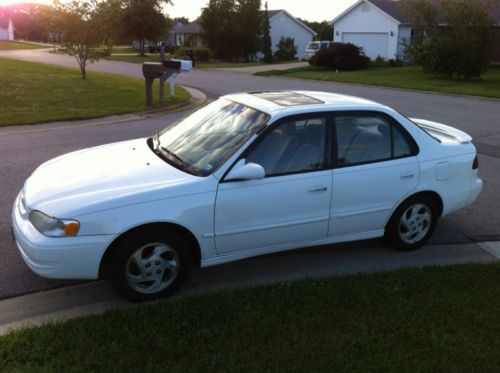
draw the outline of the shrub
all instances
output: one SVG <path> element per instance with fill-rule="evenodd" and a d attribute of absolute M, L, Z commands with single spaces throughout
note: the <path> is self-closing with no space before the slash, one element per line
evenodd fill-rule
<path fill-rule="evenodd" d="M 211 51 L 207 48 L 195 48 L 194 51 L 194 55 L 196 60 L 206 62 L 210 60 L 211 56 Z"/>
<path fill-rule="evenodd" d="M 406 52 L 412 61 L 422 66 L 424 72 L 434 73 L 451 78 L 466 78 L 479 77 L 486 72 L 492 57 L 492 51 L 496 42 L 494 36 L 494 21 L 491 15 L 490 7 L 493 3 L 486 0 L 471 1 L 461 0 L 444 0 L 440 3 L 436 3 L 425 0 L 404 3 L 404 10 L 408 15 L 412 23 L 419 26 L 415 28 L 413 38 L 406 44 Z M 446 26 L 442 27 L 443 22 Z"/>
<path fill-rule="evenodd" d="M 274 53 L 274 57 L 278 60 L 285 61 L 294 60 L 297 53 L 297 48 L 294 43 L 294 38 L 288 37 L 284 37 L 282 36 L 279 41 L 277 45 L 278 50 Z"/>
<path fill-rule="evenodd" d="M 310 65 L 317 66 L 326 67 L 331 69 L 347 71 L 354 70 L 364 69 L 369 66 L 370 60 L 364 53 L 361 48 L 349 43 L 333 43 L 327 48 L 319 50 L 309 61 Z"/>
<path fill-rule="evenodd" d="M 187 55 L 187 50 L 191 49 L 192 50 L 193 50 L 195 60 L 198 61 L 208 61 L 211 57 L 211 51 L 207 48 L 193 48 L 179 47 L 175 53 L 175 58 L 180 59 L 189 59 Z"/>
<path fill-rule="evenodd" d="M 389 63 L 387 60 L 380 56 L 376 56 L 378 57 L 374 60 L 370 62 L 370 67 L 385 67 L 389 65 Z"/>

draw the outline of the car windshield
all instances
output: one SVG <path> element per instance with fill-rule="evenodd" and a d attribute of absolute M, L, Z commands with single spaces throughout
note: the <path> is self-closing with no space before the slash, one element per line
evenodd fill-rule
<path fill-rule="evenodd" d="M 309 49 L 314 50 L 319 49 L 320 45 L 320 44 L 316 42 L 312 42 L 307 45 L 307 49 Z"/>
<path fill-rule="evenodd" d="M 244 105 L 224 99 L 219 99 L 206 106 L 167 128 L 154 137 L 154 148 L 170 162 L 179 168 L 198 176 L 207 176 L 214 171 L 267 122 L 269 115 Z"/>

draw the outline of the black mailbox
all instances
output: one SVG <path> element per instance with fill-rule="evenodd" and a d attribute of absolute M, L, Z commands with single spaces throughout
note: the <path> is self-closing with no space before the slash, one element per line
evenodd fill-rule
<path fill-rule="evenodd" d="M 175 61 L 167 60 L 163 62 L 164 69 L 165 68 L 175 70 L 181 70 L 181 61 Z"/>
<path fill-rule="evenodd" d="M 157 78 L 162 77 L 165 72 L 165 68 L 161 63 L 149 62 L 145 62 L 142 68 L 144 77 L 147 78 Z"/>

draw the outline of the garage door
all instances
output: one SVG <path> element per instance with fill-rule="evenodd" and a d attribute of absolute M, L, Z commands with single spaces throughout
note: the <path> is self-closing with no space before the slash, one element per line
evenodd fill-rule
<path fill-rule="evenodd" d="M 343 33 L 343 39 L 342 37 L 344 43 L 351 43 L 360 47 L 362 47 L 365 53 L 369 58 L 374 59 L 380 56 L 387 59 L 388 57 L 388 33 Z"/>

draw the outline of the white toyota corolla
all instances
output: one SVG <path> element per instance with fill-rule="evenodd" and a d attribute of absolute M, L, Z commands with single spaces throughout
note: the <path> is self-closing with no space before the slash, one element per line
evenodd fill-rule
<path fill-rule="evenodd" d="M 470 135 L 445 125 L 420 119 L 409 119 L 389 108 L 364 99 L 322 92 L 282 91 L 234 94 L 222 97 L 151 137 L 101 146 L 70 153 L 44 163 L 29 177 L 14 203 L 12 219 L 16 243 L 26 264 L 39 275 L 52 278 L 93 279 L 109 275 L 119 293 L 131 300 L 138 301 L 169 295 L 181 286 L 192 266 L 209 266 L 259 255 L 302 247 L 385 236 L 399 250 L 417 249 L 431 236 L 439 218 L 474 202 L 483 187 L 477 174 L 478 160 Z"/>

